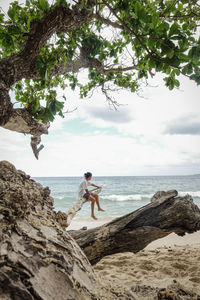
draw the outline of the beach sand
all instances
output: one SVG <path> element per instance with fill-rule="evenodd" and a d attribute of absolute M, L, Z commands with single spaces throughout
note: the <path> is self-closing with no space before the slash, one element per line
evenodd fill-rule
<path fill-rule="evenodd" d="M 100 226 L 109 222 L 116 218 L 117 217 L 100 217 L 96 220 L 92 219 L 91 217 L 87 217 L 77 218 L 75 217 L 72 221 L 68 228 L 67 226 L 67 230 L 76 230 L 81 229 L 81 228 L 86 226 L 87 228 L 88 229 Z"/>
<path fill-rule="evenodd" d="M 130 252 L 116 254 L 105 257 L 94 266 L 95 272 L 99 275 L 100 279 L 105 285 L 116 286 L 123 286 L 124 289 L 133 290 L 133 286 L 147 286 L 148 288 L 140 294 L 139 300 L 148 299 L 155 299 L 149 295 L 150 287 L 157 288 L 166 288 L 175 285 L 175 288 L 180 290 L 183 288 L 190 292 L 191 292 L 191 296 L 180 296 L 180 298 L 168 298 L 171 299 L 200 299 L 192 296 L 193 292 L 200 296 L 200 231 L 192 234 L 187 234 L 183 237 L 180 237 L 175 234 L 171 234 L 164 238 L 155 241 L 150 244 L 143 250 L 135 254 Z"/>
<path fill-rule="evenodd" d="M 155 288 L 165 288 L 170 287 L 172 290 L 175 285 L 175 291 L 185 289 L 190 293 L 191 291 L 191 296 L 186 295 L 178 296 L 181 298 L 168 298 L 170 299 L 200 299 L 200 231 L 191 234 L 187 234 L 182 237 L 173 233 L 161 239 L 156 240 L 148 245 L 145 249 L 135 254 L 131 252 L 120 253 L 107 256 L 102 259 L 93 267 L 102 284 L 108 287 L 133 291 L 133 287 L 140 287 L 141 293 L 137 291 L 134 296 L 126 299 L 148 300 L 155 299 Z M 68 228 L 68 230 L 75 229 L 79 229 L 86 225 L 88 229 L 102 225 L 111 220 L 99 218 L 96 222 L 87 217 L 84 223 L 75 221 Z M 196 296 L 192 297 L 192 292 L 199 296 L 199 298 Z M 154 290 L 151 295 L 151 288 L 154 288 Z"/>

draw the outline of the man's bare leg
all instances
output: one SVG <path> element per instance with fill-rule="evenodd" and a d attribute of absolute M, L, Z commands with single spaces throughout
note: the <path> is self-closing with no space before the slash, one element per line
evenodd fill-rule
<path fill-rule="evenodd" d="M 95 220 L 97 220 L 96 215 L 95 217 L 94 212 L 95 198 L 91 196 L 87 199 L 91 201 L 91 217 Z"/>
<path fill-rule="evenodd" d="M 94 197 L 98 208 L 98 211 L 106 211 L 104 210 L 100 207 L 99 198 L 97 194 L 93 194 Z"/>

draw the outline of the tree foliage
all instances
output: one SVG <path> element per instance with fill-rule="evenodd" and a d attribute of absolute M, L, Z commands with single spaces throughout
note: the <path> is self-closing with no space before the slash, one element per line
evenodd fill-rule
<path fill-rule="evenodd" d="M 180 85 L 178 77 L 181 73 L 200 85 L 200 39 L 198 35 L 198 29 L 200 17 L 200 6 L 198 1 L 192 0 L 103 0 L 83 0 L 79 1 L 55 0 L 52 5 L 46 0 L 26 0 L 24 5 L 16 1 L 12 2 L 6 15 L 2 12 L 0 16 L 0 54 L 1 60 L 23 52 L 24 46 L 36 21 L 41 21 L 52 11 L 57 7 L 72 11 L 75 18 L 78 11 L 82 11 L 89 15 L 85 22 L 79 23 L 78 19 L 76 26 L 63 30 L 54 31 L 42 47 L 34 60 L 32 67 L 36 70 L 13 84 L 12 88 L 15 92 L 16 99 L 36 120 L 53 121 L 56 114 L 63 116 L 64 101 L 66 100 L 66 88 L 79 89 L 81 98 L 85 97 L 97 87 L 101 88 L 108 100 L 112 101 L 109 92 L 113 89 L 123 88 L 128 89 L 133 93 L 137 91 L 142 81 L 154 76 L 155 73 L 160 72 L 165 74 L 164 79 L 166 86 L 171 90 Z M 81 81 L 79 73 L 82 68 L 87 68 L 88 82 Z M 58 98 L 57 87 L 63 89 L 63 99 Z"/>

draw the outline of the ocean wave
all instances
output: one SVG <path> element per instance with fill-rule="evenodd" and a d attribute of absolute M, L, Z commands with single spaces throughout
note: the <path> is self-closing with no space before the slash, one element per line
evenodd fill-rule
<path fill-rule="evenodd" d="M 148 200 L 155 194 L 136 194 L 122 195 L 113 194 L 109 195 L 102 195 L 101 198 L 106 200 L 117 201 L 135 201 Z M 179 196 L 185 196 L 187 194 L 191 195 L 193 197 L 199 197 L 200 199 L 200 191 L 188 191 L 184 192 L 180 191 L 182 192 L 178 192 Z"/>
<path fill-rule="evenodd" d="M 187 191 L 185 192 L 179 192 L 179 194 L 178 192 L 179 196 L 185 196 L 187 194 L 191 195 L 193 197 L 200 197 L 200 191 Z"/>
<path fill-rule="evenodd" d="M 142 200 L 149 199 L 154 195 L 152 194 L 135 194 L 123 195 L 119 195 L 114 194 L 110 195 L 105 195 L 100 197 L 103 199 L 114 201 L 140 201 Z"/>

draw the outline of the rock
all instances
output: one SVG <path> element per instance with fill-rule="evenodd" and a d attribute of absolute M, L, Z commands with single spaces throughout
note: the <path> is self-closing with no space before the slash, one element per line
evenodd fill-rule
<path fill-rule="evenodd" d="M 173 198 L 177 196 L 178 194 L 179 193 L 175 190 L 171 190 L 166 192 L 164 191 L 160 191 L 156 192 L 152 198 L 149 200 L 152 202 L 156 202 L 161 203 L 171 198 Z"/>
<path fill-rule="evenodd" d="M 80 230 L 87 230 L 87 226 L 83 226 Z"/>
<path fill-rule="evenodd" d="M 198 300 L 198 296 L 197 294 L 187 290 L 180 283 L 176 282 L 176 283 L 169 284 L 166 288 L 150 287 L 152 286 L 140 285 L 133 286 L 132 285 L 131 290 L 135 296 L 136 299 L 140 300 Z"/>
<path fill-rule="evenodd" d="M 0 262 L 1 266 L 0 275 L 0 299 L 12 299 L 16 300 L 31 299 L 49 300 L 54 299 L 64 300 L 71 299 L 99 299 L 98 294 L 99 287 L 96 276 L 87 258 L 75 241 L 60 225 L 58 221 L 60 215 L 53 210 L 53 198 L 51 197 L 49 188 L 44 188 L 33 180 L 22 171 L 17 171 L 13 165 L 6 161 L 0 162 Z"/>

